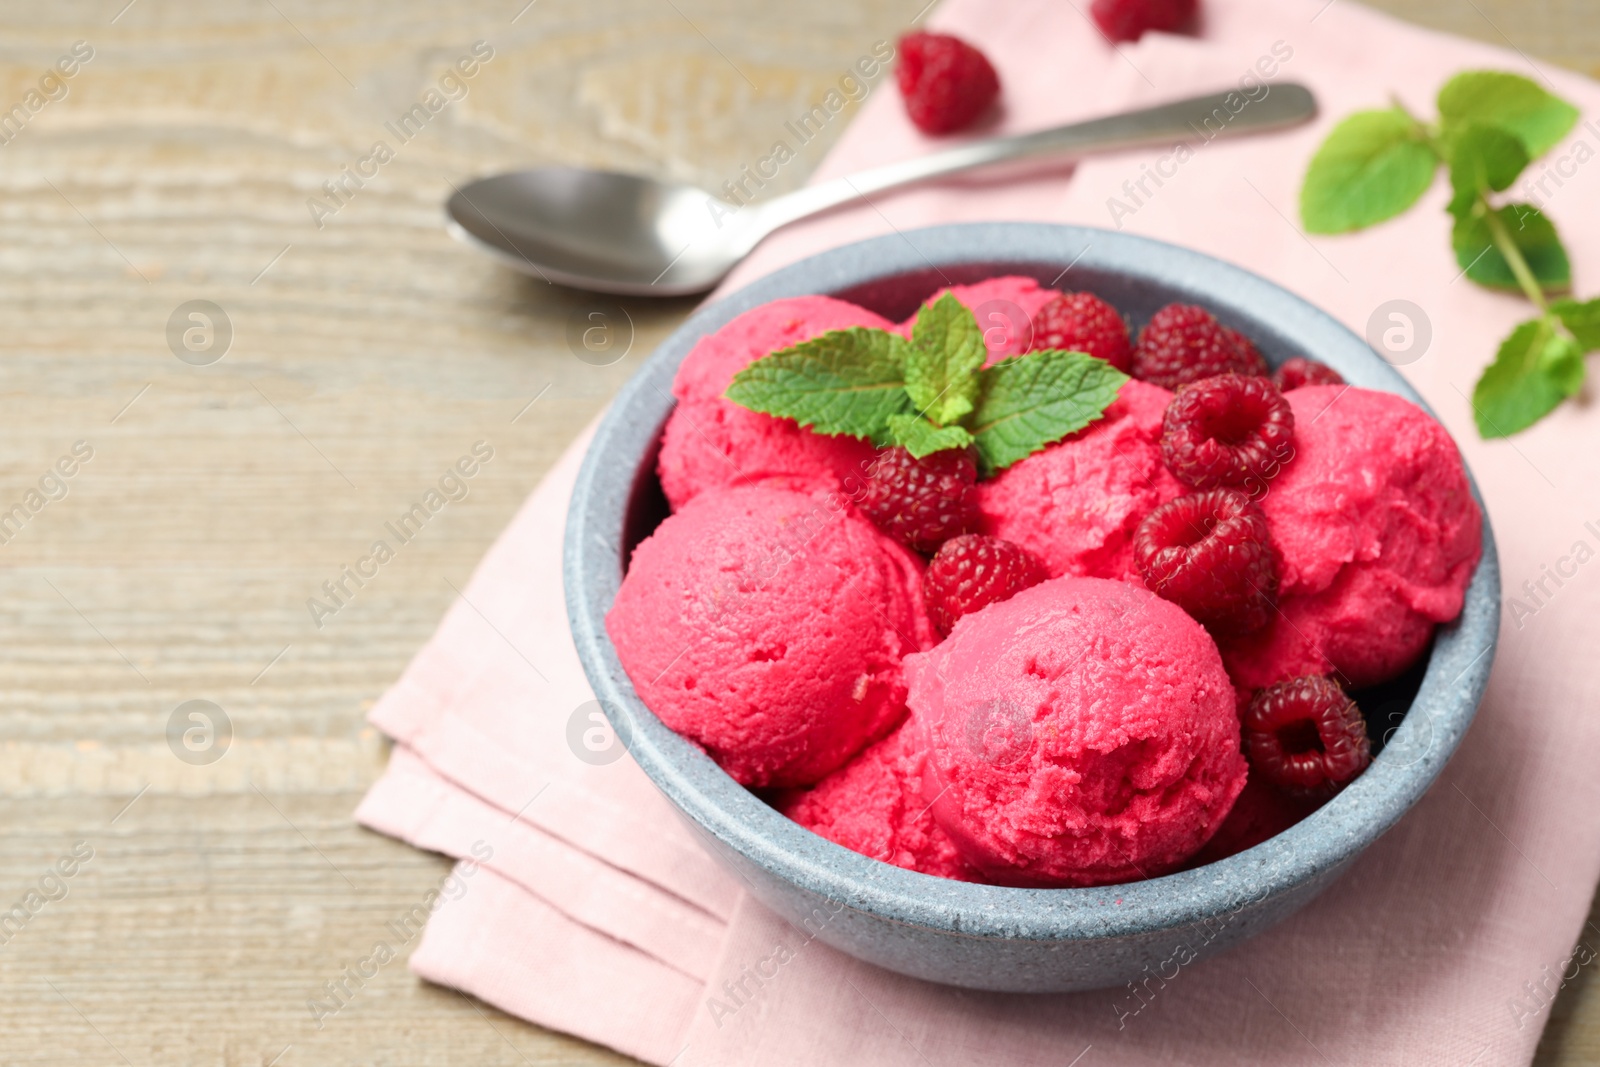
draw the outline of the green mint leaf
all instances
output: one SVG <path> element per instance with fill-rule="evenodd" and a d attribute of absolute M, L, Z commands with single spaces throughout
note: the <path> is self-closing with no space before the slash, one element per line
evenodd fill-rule
<path fill-rule="evenodd" d="M 1585 302 L 1569 299 L 1560 300 L 1551 304 L 1551 311 L 1556 314 L 1586 352 L 1600 350 L 1600 297 Z"/>
<path fill-rule="evenodd" d="M 1501 345 L 1494 360 L 1476 384 L 1473 395 L 1474 417 L 1481 435 L 1486 438 L 1506 437 L 1528 428 L 1581 388 L 1585 373 L 1582 351 L 1577 341 L 1560 333 L 1547 317 L 1521 323 Z"/>
<path fill-rule="evenodd" d="M 1448 142 L 1448 160 L 1454 196 L 1449 206 L 1450 212 L 1458 218 L 1470 212 L 1480 194 L 1507 189 L 1531 161 L 1521 140 L 1507 130 L 1471 122 L 1460 129 Z"/>
<path fill-rule="evenodd" d="M 935 426 L 922 416 L 906 413 L 888 416 L 888 439 L 892 443 L 903 447 L 915 457 L 920 458 L 939 451 L 956 448 L 965 448 L 973 443 L 973 436 L 961 425 Z"/>
<path fill-rule="evenodd" d="M 1004 360 L 980 371 L 981 395 L 969 423 L 985 472 L 999 471 L 1080 429 L 1101 416 L 1128 377 L 1100 359 L 1077 352 L 1046 350 Z"/>
<path fill-rule="evenodd" d="M 910 346 L 903 338 L 883 330 L 856 327 L 831 332 L 761 358 L 736 374 L 725 394 L 727 398 L 751 410 L 791 419 L 822 434 L 882 438 L 889 416 L 904 411 L 910 405 L 905 389 L 905 367 Z"/>
<path fill-rule="evenodd" d="M 1476 123 L 1505 130 L 1521 140 L 1530 159 L 1537 158 L 1563 139 L 1576 123 L 1580 113 L 1571 104 L 1549 93 L 1533 81 L 1516 74 L 1491 71 L 1469 71 L 1456 75 L 1440 90 L 1438 108 L 1446 137 L 1450 136 L 1453 129 L 1467 123 Z"/>
<path fill-rule="evenodd" d="M 1550 219 L 1530 204 L 1509 204 L 1493 212 L 1525 260 L 1534 277 L 1546 292 L 1562 292 L 1570 287 L 1571 269 L 1565 250 Z M 1457 219 L 1451 240 L 1459 264 L 1472 281 L 1491 288 L 1518 290 L 1519 284 L 1508 261 L 1495 245 L 1489 220 L 1483 212 L 1477 212 Z"/>
<path fill-rule="evenodd" d="M 1301 190 L 1300 211 L 1307 231 L 1331 235 L 1360 229 L 1400 214 L 1417 201 L 1432 183 L 1439 162 L 1412 118 L 1401 109 L 1392 109 L 1354 113 L 1334 128 L 1311 161 Z"/>
<path fill-rule="evenodd" d="M 911 350 L 907 357 L 905 387 L 914 408 L 937 425 L 952 424 L 971 412 L 978 393 L 977 373 L 987 354 L 981 331 L 973 312 L 948 292 L 935 302 L 920 308 L 913 327 Z"/>

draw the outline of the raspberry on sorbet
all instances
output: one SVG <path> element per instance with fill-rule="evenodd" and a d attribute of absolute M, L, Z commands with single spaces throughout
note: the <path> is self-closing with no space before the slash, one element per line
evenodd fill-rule
<path fill-rule="evenodd" d="M 1174 390 L 1181 385 L 1204 378 L 1226 373 L 1267 376 L 1268 365 L 1249 340 L 1234 330 L 1219 323 L 1211 313 L 1195 305 L 1170 304 L 1158 310 L 1141 332 L 1133 352 L 1131 373 L 1137 378 Z"/>
<path fill-rule="evenodd" d="M 1252 766 L 1275 785 L 1293 796 L 1311 799 L 1328 798 L 1339 791 L 1371 763 L 1371 751 L 1364 720 L 1358 708 L 1334 679 L 1326 676 L 1305 676 L 1282 682 L 1256 692 L 1243 718 L 1245 749 Z"/>
<path fill-rule="evenodd" d="M 1031 351 L 1051 349 L 1083 352 L 1106 361 L 1121 371 L 1127 372 L 1131 366 L 1132 350 L 1126 323 L 1116 309 L 1093 294 L 1085 292 L 1069 292 L 1062 294 L 1040 309 L 1034 318 Z"/>
<path fill-rule="evenodd" d="M 1264 515 L 1258 505 L 1238 490 L 1225 488 L 1182 496 L 1159 507 L 1142 521 L 1134 537 L 1135 561 L 1149 588 L 1159 596 L 1178 605 L 1217 636 L 1237 636 L 1261 629 L 1270 619 L 1278 583 L 1277 562 Z"/>
<path fill-rule="evenodd" d="M 940 633 L 947 635 L 960 617 L 991 604 L 1008 599 L 1016 593 L 1045 579 L 1044 568 L 1027 550 L 1007 540 L 980 534 L 965 534 L 946 541 L 934 556 L 923 576 L 924 597 L 929 614 Z"/>
<path fill-rule="evenodd" d="M 1289 403 L 1267 378 L 1226 373 L 1183 386 L 1164 412 L 1161 444 L 1163 461 L 1174 477 L 1188 486 L 1202 490 L 1226 486 L 1243 488 L 1253 497 L 1262 496 L 1268 483 L 1293 456 L 1294 416 Z"/>
<path fill-rule="evenodd" d="M 976 465 L 969 451 L 957 449 L 939 451 L 918 459 L 903 447 L 893 446 L 879 451 L 868 471 L 859 507 L 885 533 L 902 544 L 924 552 L 934 552 L 943 541 L 967 531 L 977 515 Z"/>

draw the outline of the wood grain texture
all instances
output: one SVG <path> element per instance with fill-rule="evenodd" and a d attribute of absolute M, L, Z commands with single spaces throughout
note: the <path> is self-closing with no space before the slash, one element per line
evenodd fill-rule
<path fill-rule="evenodd" d="M 388 755 L 362 715 L 425 640 L 480 556 L 561 449 L 693 305 L 624 301 L 634 334 L 627 356 L 606 367 L 580 361 L 567 339 L 569 324 L 605 302 L 508 274 L 449 241 L 438 205 L 461 178 L 535 162 L 569 162 L 658 172 L 715 186 L 767 151 L 783 119 L 807 106 L 875 41 L 901 33 L 922 0 L 790 4 L 699 0 L 377 2 L 103 0 L 0 5 L 0 117 L 79 39 L 95 55 L 0 148 L 0 421 L 0 513 L 21 500 L 79 440 L 94 452 L 0 552 L 0 908 L 26 895 L 73 849 L 94 853 L 0 952 L 0 1061 L 18 1064 L 610 1063 L 620 1058 L 415 980 L 397 960 L 318 1030 L 305 1003 L 444 876 L 446 861 L 354 827 L 350 813 Z M 1401 16 L 1521 49 L 1534 58 L 1600 74 L 1600 13 L 1589 0 L 1385 0 Z M 451 503 L 338 613 L 315 626 L 304 603 L 479 440 L 495 450 L 461 501 Z M 1584 975 L 1557 1003 L 1540 1063 L 1600 1060 L 1600 997 Z M 199 698 L 224 708 L 235 736 L 225 758 L 204 767 L 176 759 L 166 737 L 174 708 Z M 180 361 L 168 346 L 168 317 L 189 300 L 216 302 L 233 326 L 227 357 L 204 367 Z M 403 143 L 386 130 L 477 40 L 495 49 L 458 99 Z M 323 191 L 383 139 L 395 150 L 375 176 L 336 201 Z M 800 183 L 842 122 L 783 170 L 779 183 Z M 337 209 L 314 220 L 309 199 Z"/>

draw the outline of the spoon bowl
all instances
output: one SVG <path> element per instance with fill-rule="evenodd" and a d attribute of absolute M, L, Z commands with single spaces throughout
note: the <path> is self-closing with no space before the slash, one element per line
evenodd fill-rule
<path fill-rule="evenodd" d="M 672 296 L 705 291 L 715 285 L 753 246 L 759 235 L 735 210 L 697 187 L 639 176 L 560 166 L 550 166 L 498 175 L 458 187 L 446 204 L 450 231 L 512 267 L 563 284 L 604 292 Z"/>

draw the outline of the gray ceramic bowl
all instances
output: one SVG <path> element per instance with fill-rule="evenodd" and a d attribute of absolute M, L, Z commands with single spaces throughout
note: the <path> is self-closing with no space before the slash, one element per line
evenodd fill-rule
<path fill-rule="evenodd" d="M 1104 888 L 1040 890 L 966 884 L 907 871 L 846 850 L 797 826 L 730 779 L 699 750 L 667 728 L 638 700 L 602 625 L 621 581 L 626 555 L 665 513 L 653 471 L 659 433 L 672 408 L 671 385 L 676 369 L 695 341 L 752 307 L 782 296 L 835 294 L 900 321 L 938 286 L 1012 273 L 1101 294 L 1139 326 L 1166 302 L 1201 303 L 1251 337 L 1274 365 L 1296 353 L 1324 361 L 1355 385 L 1421 398 L 1356 335 L 1300 298 L 1246 271 L 1198 253 L 1151 240 L 1093 229 L 1037 224 L 946 225 L 868 240 L 809 258 L 700 309 L 655 352 L 619 395 L 597 432 L 576 483 L 566 535 L 565 578 L 570 619 L 580 657 L 602 705 L 635 759 L 719 857 L 763 903 L 810 935 L 863 960 L 919 978 L 977 989 L 1028 992 L 1068 991 L 1114 986 L 1241 942 L 1305 905 L 1405 813 L 1437 777 L 1469 726 L 1486 685 L 1498 630 L 1499 572 L 1491 530 L 1484 524 L 1484 551 L 1459 620 L 1440 630 L 1426 663 L 1389 700 L 1372 732 L 1388 741 L 1361 778 L 1310 817 L 1266 843 L 1214 864 L 1142 882 Z"/>

